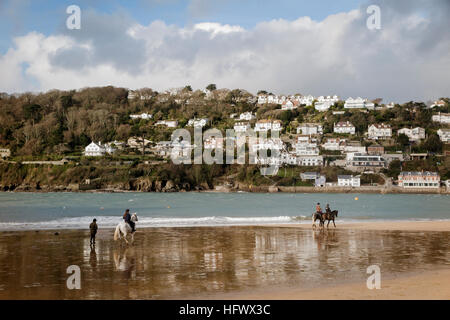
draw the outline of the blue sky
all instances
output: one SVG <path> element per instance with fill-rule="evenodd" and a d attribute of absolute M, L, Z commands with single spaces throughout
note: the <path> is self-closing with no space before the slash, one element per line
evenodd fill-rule
<path fill-rule="evenodd" d="M 54 89 L 69 90 L 92 86 L 110 85 L 134 89 L 149 87 L 159 91 L 189 84 L 196 90 L 215 82 L 219 88 L 240 88 L 255 93 L 262 88 L 278 94 L 337 95 L 341 97 L 383 98 L 385 102 L 426 101 L 448 96 L 450 90 L 450 0 L 165 0 L 99 0 L 95 1 L 79 0 L 0 0 L 0 92 L 44 91 Z M 68 30 L 65 25 L 68 15 L 65 8 L 74 4 L 81 8 L 81 30 Z M 380 28 L 375 30 L 367 26 L 370 16 L 366 9 L 371 5 L 376 5 L 380 11 Z"/>
<path fill-rule="evenodd" d="M 323 0 L 319 1 L 301 0 L 207 0 L 200 1 L 178 0 L 137 0 L 133 1 L 115 0 L 100 0 L 92 1 L 80 0 L 76 1 L 72 0 L 8 0 L 0 2 L 0 53 L 4 53 L 11 46 L 13 37 L 24 35 L 32 30 L 48 35 L 58 32 L 68 16 L 65 12 L 68 5 L 75 4 L 80 6 L 81 10 L 92 9 L 99 13 L 107 14 L 118 13 L 125 15 L 143 25 L 147 25 L 155 20 L 162 20 L 168 24 L 175 24 L 181 27 L 187 25 L 200 22 L 216 22 L 224 24 L 240 25 L 245 28 L 251 28 L 259 22 L 275 19 L 294 20 L 302 16 L 308 16 L 315 20 L 322 20 L 329 15 L 352 10 L 358 8 L 362 1 L 358 0 Z"/>

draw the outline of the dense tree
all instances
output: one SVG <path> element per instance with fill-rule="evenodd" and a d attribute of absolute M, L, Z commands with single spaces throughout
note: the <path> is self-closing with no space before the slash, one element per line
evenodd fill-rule
<path fill-rule="evenodd" d="M 409 137 L 406 135 L 402 133 L 397 136 L 397 142 L 399 146 L 400 146 L 402 150 L 403 148 L 404 150 L 405 146 L 408 146 L 410 142 L 409 141 Z"/>
<path fill-rule="evenodd" d="M 442 151 L 443 144 L 442 143 L 438 135 L 434 133 L 432 134 L 430 134 L 423 144 L 423 148 L 429 152 L 438 153 Z"/>
<path fill-rule="evenodd" d="M 402 168 L 402 164 L 400 160 L 394 160 L 392 161 L 391 161 L 387 170 L 384 170 L 385 174 L 389 175 L 388 176 L 393 178 L 397 178 L 400 173 Z"/>

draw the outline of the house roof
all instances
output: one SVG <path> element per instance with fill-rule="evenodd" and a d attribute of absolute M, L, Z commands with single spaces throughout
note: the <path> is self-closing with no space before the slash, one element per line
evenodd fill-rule
<path fill-rule="evenodd" d="M 370 127 L 372 126 L 378 129 L 387 129 L 392 127 L 388 124 L 380 123 L 382 124 L 374 124 L 370 125 Z"/>
<path fill-rule="evenodd" d="M 436 172 L 432 172 L 426 171 L 422 172 L 416 171 L 403 171 L 398 175 L 401 176 L 438 176 L 440 175 Z"/>
<path fill-rule="evenodd" d="M 360 176 L 346 175 L 338 175 L 338 179 L 347 179 L 360 178 Z"/>
<path fill-rule="evenodd" d="M 336 123 L 335 126 L 340 127 L 354 127 L 354 125 L 348 121 L 343 122 L 343 121 Z"/>

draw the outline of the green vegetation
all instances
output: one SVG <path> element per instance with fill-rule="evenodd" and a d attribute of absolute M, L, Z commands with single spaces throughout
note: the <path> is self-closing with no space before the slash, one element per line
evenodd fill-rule
<path fill-rule="evenodd" d="M 219 89 L 212 83 L 205 88 L 209 91 L 207 95 L 201 90 L 194 91 L 189 84 L 176 93 L 160 92 L 145 88 L 136 91 L 135 99 L 128 99 L 128 90 L 124 88 L 98 87 L 67 91 L 54 90 L 37 94 L 27 93 L 16 95 L 0 94 L 0 146 L 11 150 L 13 156 L 9 159 L 18 163 L 0 163 L 1 185 L 66 185 L 72 183 L 83 183 L 85 179 L 95 180 L 102 186 L 123 184 L 125 188 L 137 188 L 136 181 L 144 179 L 151 181 L 173 181 L 178 188 L 191 189 L 202 185 L 212 187 L 216 181 L 225 182 L 227 175 L 235 175 L 231 181 L 255 185 L 273 185 L 298 186 L 311 184 L 300 180 L 300 172 L 318 171 L 326 175 L 327 181 L 337 181 L 337 174 L 352 174 L 352 172 L 336 167 L 315 168 L 295 167 L 280 168 L 278 175 L 269 178 L 260 175 L 258 166 L 176 166 L 162 162 L 163 159 L 136 150 L 126 149 L 118 154 L 100 159 L 87 158 L 81 155 L 85 146 L 92 141 L 126 141 L 132 136 L 143 137 L 154 142 L 169 140 L 174 129 L 154 125 L 157 120 L 177 119 L 180 127 L 184 127 L 190 118 L 209 118 L 208 126 L 222 130 L 233 127 L 234 121 L 229 115 L 249 111 L 255 113 L 259 119 L 278 119 L 283 122 L 283 138 L 289 138 L 286 144 L 291 145 L 296 138 L 296 127 L 303 122 L 319 122 L 323 124 L 324 134 L 328 136 L 351 138 L 347 135 L 332 134 L 334 123 L 341 121 L 351 121 L 356 127 L 357 136 L 350 139 L 360 141 L 365 145 L 371 144 L 364 140 L 364 134 L 371 123 L 390 123 L 394 132 L 393 140 L 381 142 L 387 151 L 428 152 L 432 155 L 424 161 L 393 161 L 385 172 L 390 177 L 396 177 L 401 170 L 428 170 L 439 171 L 443 180 L 449 176 L 448 157 L 437 157 L 446 149 L 435 132 L 443 125 L 431 121 L 432 112 L 450 112 L 449 99 L 443 98 L 447 105 L 430 110 L 421 102 L 409 102 L 391 109 L 373 110 L 345 110 L 344 114 L 333 115 L 333 111 L 344 110 L 342 101 L 338 102 L 326 112 L 319 112 L 311 106 L 301 106 L 295 110 L 281 110 L 279 105 L 270 104 L 258 105 L 254 96 L 243 89 Z M 395 135 L 398 128 L 418 126 L 426 129 L 427 139 L 419 143 L 410 143 L 406 135 Z M 60 160 L 64 158 L 71 160 L 68 164 L 61 166 L 42 166 L 22 165 L 22 161 L 41 160 Z M 340 152 L 322 151 L 326 161 L 343 158 Z M 381 183 L 380 176 L 363 175 L 364 183 Z M 152 120 L 131 119 L 129 115 L 145 113 L 153 115 Z M 157 166 L 146 163 L 158 162 Z M 263 89 L 258 93 L 268 93 Z"/>

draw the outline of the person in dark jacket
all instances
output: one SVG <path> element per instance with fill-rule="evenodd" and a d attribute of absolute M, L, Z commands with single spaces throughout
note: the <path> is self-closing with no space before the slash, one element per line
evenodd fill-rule
<path fill-rule="evenodd" d="M 129 212 L 129 209 L 126 209 L 125 214 L 124 212 L 123 218 L 125 221 L 125 222 L 129 224 L 132 230 L 133 233 L 135 230 L 135 223 L 131 220 L 131 216 Z"/>
<path fill-rule="evenodd" d="M 95 239 L 98 228 L 96 221 L 98 220 L 94 219 L 93 218 L 93 222 L 92 222 L 89 227 L 90 229 L 90 244 L 95 244 Z"/>

